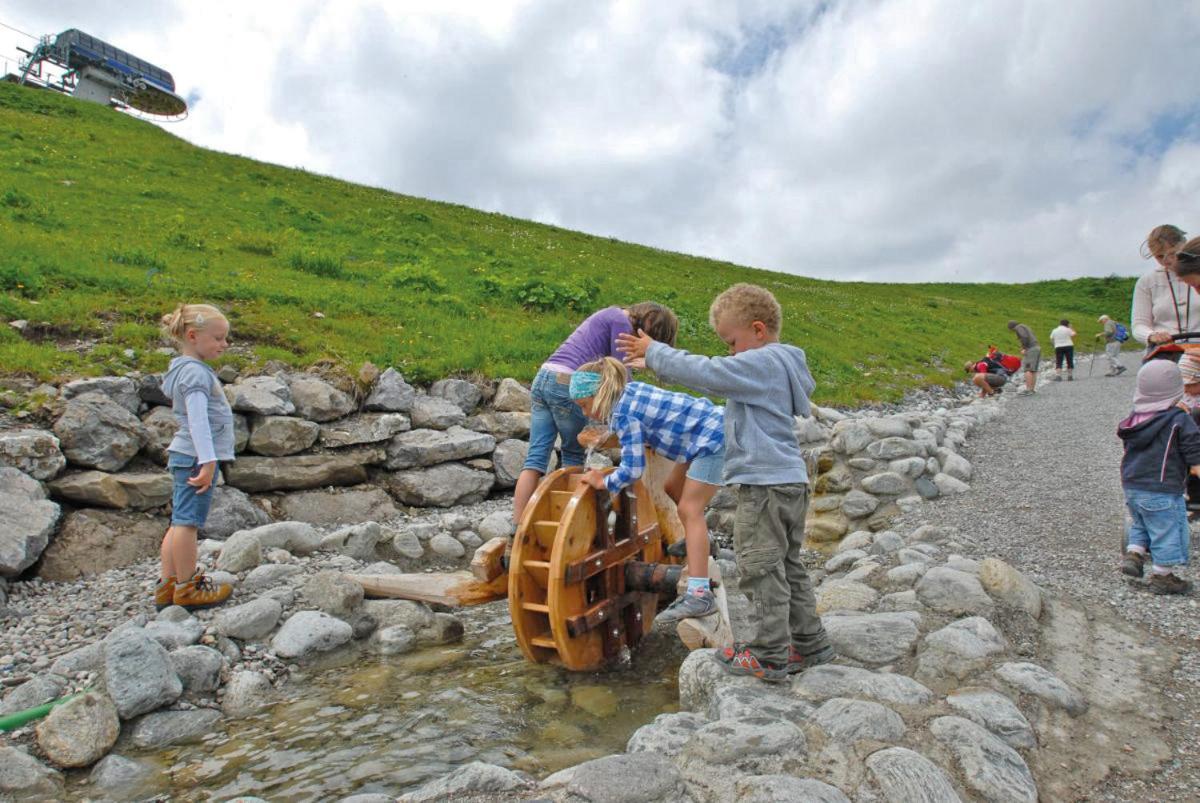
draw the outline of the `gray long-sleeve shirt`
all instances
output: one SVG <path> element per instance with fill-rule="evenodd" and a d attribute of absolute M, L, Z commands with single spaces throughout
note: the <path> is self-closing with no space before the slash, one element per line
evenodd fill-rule
<path fill-rule="evenodd" d="M 1019 341 L 1022 348 L 1027 349 L 1039 347 L 1039 343 L 1036 337 L 1030 329 L 1030 328 L 1023 324 L 1018 324 L 1013 330 Z"/>

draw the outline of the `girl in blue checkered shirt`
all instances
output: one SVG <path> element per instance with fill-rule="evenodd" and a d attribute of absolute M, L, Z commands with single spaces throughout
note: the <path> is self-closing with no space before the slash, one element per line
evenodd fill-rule
<path fill-rule="evenodd" d="M 707 399 L 669 391 L 641 382 L 628 382 L 626 367 L 615 358 L 607 357 L 583 365 L 572 374 L 568 393 L 589 419 L 602 422 L 618 437 L 621 448 L 621 464 L 607 475 L 597 470 L 586 471 L 582 480 L 593 487 L 614 494 L 636 481 L 644 473 L 647 447 L 677 463 L 664 488 L 676 503 L 685 533 L 689 579 L 687 591 L 659 615 L 658 620 L 669 622 L 708 615 L 718 609 L 707 572 L 709 541 L 705 509 L 722 483 L 724 447 L 723 409 Z"/>

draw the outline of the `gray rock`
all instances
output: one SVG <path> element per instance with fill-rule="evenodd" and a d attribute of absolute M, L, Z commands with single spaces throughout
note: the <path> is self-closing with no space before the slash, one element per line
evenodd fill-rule
<path fill-rule="evenodd" d="M 978 576 L 983 589 L 995 599 L 1007 605 L 1024 611 L 1036 620 L 1040 617 L 1042 609 L 1042 591 L 1030 580 L 1010 565 L 996 558 L 987 558 L 979 566 Z"/>
<path fill-rule="evenodd" d="M 149 713 L 137 720 L 131 731 L 131 737 L 134 744 L 142 748 L 158 748 L 197 741 L 213 731 L 221 718 L 220 712 L 210 709 L 202 709 L 164 711 Z"/>
<path fill-rule="evenodd" d="M 910 588 L 928 571 L 929 565 L 924 561 L 916 561 L 897 566 L 887 571 L 885 575 L 884 583 L 887 588 L 906 589 Z"/>
<path fill-rule="evenodd" d="M 641 752 L 629 754 L 618 754 L 588 761 L 562 773 L 570 775 L 566 785 L 567 800 L 580 803 L 648 803 L 652 801 L 682 801 L 687 799 L 687 789 L 679 772 L 670 759 L 654 753 Z M 551 776 L 543 783 L 543 787 L 550 785 L 555 776 Z"/>
<path fill-rule="evenodd" d="M 457 533 L 471 528 L 472 524 L 472 520 L 464 514 L 456 511 L 452 511 L 441 515 L 440 520 L 442 528 L 452 533 Z"/>
<path fill-rule="evenodd" d="M 302 567 L 288 564 L 267 564 L 255 568 L 247 576 L 241 586 L 242 590 L 249 593 L 256 593 L 273 587 L 287 580 L 293 576 L 303 571 Z M 255 638 L 253 635 L 246 638 Z"/>
<path fill-rule="evenodd" d="M 881 597 L 876 608 L 877 612 L 891 612 L 910 611 L 919 612 L 925 609 L 917 599 L 915 590 L 909 589 L 904 591 L 887 594 Z"/>
<path fill-rule="evenodd" d="M 334 422 L 320 425 L 319 440 L 321 445 L 330 448 L 335 448 L 388 441 L 396 435 L 409 430 L 411 426 L 408 416 L 398 413 L 365 413 L 351 416 Z"/>
<path fill-rule="evenodd" d="M 852 565 L 860 559 L 868 557 L 868 553 L 861 549 L 848 549 L 844 551 L 840 550 L 824 564 L 825 571 L 829 573 L 834 573 L 840 571 Z"/>
<path fill-rule="evenodd" d="M 903 747 L 892 747 L 872 753 L 866 760 L 867 769 L 882 795 L 882 800 L 888 803 L 960 803 L 960 799 L 954 788 L 950 778 L 943 770 L 920 754 Z"/>
<path fill-rule="evenodd" d="M 852 581 L 848 579 L 824 581 L 816 590 L 816 612 L 821 614 L 831 611 L 858 611 L 870 608 L 879 599 L 879 593 L 865 583 Z"/>
<path fill-rule="evenodd" d="M 858 453 L 865 449 L 871 444 L 875 437 L 867 427 L 862 422 L 855 420 L 848 420 L 835 423 L 833 427 L 833 436 L 831 440 L 831 446 L 836 453 L 851 455 Z"/>
<path fill-rule="evenodd" d="M 412 409 L 415 393 L 413 387 L 406 382 L 401 374 L 394 369 L 389 367 L 380 376 L 371 392 L 368 396 L 364 405 L 366 410 L 390 412 L 407 412 Z"/>
<path fill-rule="evenodd" d="M 319 609 L 334 616 L 345 618 L 354 612 L 361 604 L 364 598 L 364 591 L 361 585 L 335 571 L 324 570 L 317 573 L 307 580 L 303 590 L 304 598 Z"/>
<path fill-rule="evenodd" d="M 874 540 L 874 534 L 865 530 L 858 530 L 847 535 L 841 540 L 835 550 L 835 554 L 839 554 L 847 551 L 858 550 L 862 552 L 861 558 L 866 556 L 866 551 L 872 544 Z"/>
<path fill-rule="evenodd" d="M 910 547 L 899 550 L 896 554 L 897 561 L 903 566 L 918 563 L 924 566 L 921 576 L 930 568 L 929 564 L 933 563 L 934 557 L 926 551 L 920 550 Z"/>
<path fill-rule="evenodd" d="M 995 671 L 997 677 L 1021 691 L 1031 694 L 1050 706 L 1061 708 L 1072 716 L 1078 716 L 1086 712 L 1088 704 L 1084 696 L 1052 673 L 1040 666 L 1025 661 L 1001 664 Z"/>
<path fill-rule="evenodd" d="M 697 714 L 689 712 L 678 712 L 658 715 L 651 723 L 643 726 L 632 734 L 626 748 L 627 753 L 649 752 L 668 757 L 677 756 L 699 728 L 708 723 L 705 718 Z"/>
<path fill-rule="evenodd" d="M 45 766 L 27 753 L 14 747 L 0 745 L 0 798 L 16 800 L 63 800 L 63 779 L 59 773 Z"/>
<path fill-rule="evenodd" d="M 136 382 L 137 388 L 137 394 L 140 400 L 150 405 L 170 407 L 173 401 L 163 392 L 162 383 L 163 376 L 159 374 L 146 374 L 138 378 Z"/>
<path fill-rule="evenodd" d="M 735 785 L 736 803 L 758 803 L 762 801 L 801 801 L 805 803 L 850 803 L 850 799 L 838 788 L 814 779 L 800 779 L 790 775 L 770 774 L 738 778 Z"/>
<path fill-rule="evenodd" d="M 751 717 L 739 720 L 721 720 L 701 727 L 684 749 L 682 756 L 706 768 L 709 773 L 716 767 L 756 774 L 786 772 L 801 765 L 807 751 L 804 733 L 799 727 L 788 721 L 763 717 Z"/>
<path fill-rule="evenodd" d="M 793 699 L 785 696 L 756 694 L 754 690 L 739 686 L 724 686 L 717 688 L 709 707 L 709 718 L 719 720 L 735 720 L 751 718 L 756 716 L 787 721 L 800 726 L 808 719 L 816 708 L 803 700 Z"/>
<path fill-rule="evenodd" d="M 111 474 L 100 471 L 85 471 L 65 474 L 52 481 L 50 487 L 55 497 L 80 505 L 142 510 L 160 507 L 170 502 L 173 486 L 170 476 L 164 473 L 129 473 Z"/>
<path fill-rule="evenodd" d="M 50 669 L 51 673 L 69 677 L 79 672 L 99 672 L 103 670 L 104 664 L 104 642 L 93 642 L 61 656 L 52 664 Z M 12 713 L 0 705 L 0 713 Z"/>
<path fill-rule="evenodd" d="M 194 645 L 173 650 L 169 655 L 173 668 L 182 681 L 184 693 L 199 693 L 216 691 L 220 684 L 220 677 L 225 661 L 221 653 L 210 647 L 199 645 Z"/>
<path fill-rule="evenodd" d="M 0 486 L 5 492 L 24 497 L 32 501 L 45 500 L 48 494 L 42 484 L 24 472 L 8 466 L 0 466 Z"/>
<path fill-rule="evenodd" d="M 514 379 L 506 378 L 500 381 L 491 405 L 498 411 L 507 412 L 529 412 L 531 408 L 531 391 Z"/>
<path fill-rule="evenodd" d="M 527 439 L 530 433 L 531 421 L 531 414 L 526 412 L 488 412 L 468 417 L 463 423 L 463 426 L 474 431 L 490 434 L 499 441 L 510 439 Z"/>
<path fill-rule="evenodd" d="M 796 417 L 794 430 L 799 443 L 807 445 L 821 443 L 829 439 L 831 432 L 813 418 Z"/>
<path fill-rule="evenodd" d="M 948 716 L 935 719 L 929 724 L 929 730 L 955 757 L 967 785 L 985 800 L 997 803 L 1015 801 L 1038 802 L 1038 793 L 1036 784 L 1025 762 L 1018 753 L 980 726 L 962 717 Z"/>
<path fill-rule="evenodd" d="M 498 443 L 492 456 L 493 464 L 497 485 L 502 488 L 509 488 L 514 487 L 523 468 L 528 452 L 529 445 L 526 441 L 510 439 Z"/>
<path fill-rule="evenodd" d="M 863 614 L 832 614 L 821 617 L 829 638 L 835 650 L 840 654 L 868 664 L 886 664 L 909 654 L 919 635 L 918 625 L 921 618 L 919 614 L 907 612 Z"/>
<path fill-rule="evenodd" d="M 366 599 L 362 605 L 363 612 L 371 616 L 378 622 L 380 630 L 387 627 L 401 625 L 418 634 L 433 626 L 434 618 L 429 608 L 420 603 L 404 600 L 382 599 Z"/>
<path fill-rule="evenodd" d="M 389 521 L 401 515 L 393 500 L 382 488 L 368 485 L 360 485 L 349 488 L 335 488 L 317 489 L 286 494 L 275 502 L 274 508 L 279 518 L 326 526 L 346 525 L 364 521 Z"/>
<path fill-rule="evenodd" d="M 430 540 L 430 547 L 437 555 L 448 558 L 455 559 L 463 557 L 466 551 L 463 545 L 454 537 L 444 533 L 439 533 Z"/>
<path fill-rule="evenodd" d="M 919 655 L 918 670 L 920 674 L 935 678 L 949 676 L 960 679 L 987 666 L 992 657 L 1003 652 L 1007 646 L 1005 639 L 986 618 L 970 617 L 957 620 L 925 637 Z"/>
<path fill-rule="evenodd" d="M 881 460 L 892 460 L 917 456 L 923 453 L 923 448 L 913 440 L 899 437 L 887 437 L 870 444 L 867 448 L 867 452 L 871 457 Z"/>
<path fill-rule="evenodd" d="M 879 499 L 859 489 L 853 489 L 847 493 L 843 499 L 842 510 L 846 516 L 852 519 L 862 518 L 871 515 L 879 506 Z"/>
<path fill-rule="evenodd" d="M 376 630 L 373 639 L 382 655 L 396 655 L 408 653 L 415 649 L 417 645 L 417 635 L 405 625 L 394 625 Z"/>
<path fill-rule="evenodd" d="M 189 646 L 198 642 L 204 633 L 204 625 L 197 619 L 189 615 L 185 619 L 178 621 L 155 620 L 147 623 L 144 627 L 144 632 L 168 650 Z"/>
<path fill-rule="evenodd" d="M 877 534 L 870 549 L 870 553 L 874 555 L 885 556 L 896 552 L 905 547 L 905 541 L 899 534 L 892 531 L 884 531 Z"/>
<path fill-rule="evenodd" d="M 919 477 L 925 472 L 927 464 L 925 459 L 918 457 L 912 457 L 908 458 L 902 458 L 890 461 L 888 465 L 888 470 L 901 476 L 914 480 Z"/>
<path fill-rule="evenodd" d="M 59 439 L 50 432 L 36 429 L 0 431 L 0 466 L 17 469 L 36 480 L 44 481 L 54 478 L 66 465 L 66 459 L 61 451 Z M 6 482 L 4 488 L 10 487 Z"/>
<path fill-rule="evenodd" d="M 489 472 L 476 471 L 457 463 L 447 463 L 429 468 L 400 471 L 388 476 L 386 480 L 389 492 L 404 504 L 423 507 L 430 506 L 443 507 L 480 502 L 486 498 L 494 484 L 494 476 Z"/>
<path fill-rule="evenodd" d="M 225 387 L 224 392 L 233 410 L 258 415 L 291 415 L 296 412 L 288 385 L 273 376 L 259 376 L 247 378 Z"/>
<path fill-rule="evenodd" d="M 406 530 L 396 534 L 392 542 L 392 546 L 396 553 L 403 557 L 414 560 L 419 559 L 424 556 L 424 548 L 415 534 Z"/>
<path fill-rule="evenodd" d="M 383 538 L 383 530 L 377 522 L 369 521 L 338 529 L 321 540 L 321 549 L 340 553 L 364 562 L 376 560 L 376 547 Z"/>
<path fill-rule="evenodd" d="M 312 447 L 321 429 L 317 423 L 299 418 L 284 416 L 254 416 L 251 421 L 251 429 L 247 448 L 256 454 L 268 456 L 283 456 L 297 453 Z"/>
<path fill-rule="evenodd" d="M 167 651 L 140 627 L 128 627 L 113 633 L 105 640 L 105 684 L 121 718 L 129 719 L 175 701 L 182 693 L 182 683 L 175 671 Z"/>
<path fill-rule="evenodd" d="M 35 498 L 27 485 L 15 483 L 11 486 L 0 487 L 0 577 L 16 577 L 36 562 L 46 548 L 60 518 L 60 505 L 42 498 Z"/>
<path fill-rule="evenodd" d="M 495 439 L 489 435 L 472 431 L 456 425 L 442 431 L 431 429 L 418 429 L 402 433 L 394 437 L 388 445 L 386 467 L 393 470 L 427 466 L 483 455 L 491 454 L 496 448 Z"/>
<path fill-rule="evenodd" d="M 131 759 L 111 752 L 96 764 L 89 776 L 89 782 L 98 789 L 121 793 L 125 795 L 140 795 L 144 792 L 150 791 L 161 778 L 161 770 L 149 762 Z"/>
<path fill-rule="evenodd" d="M 456 537 L 466 550 L 473 551 L 483 544 L 483 541 L 478 534 L 470 530 L 466 530 L 456 534 Z"/>
<path fill-rule="evenodd" d="M 863 478 L 861 482 L 862 488 L 869 493 L 877 495 L 894 496 L 901 494 L 910 487 L 904 476 L 892 471 L 884 471 Z"/>
<path fill-rule="evenodd" d="M 482 392 L 479 387 L 466 380 L 458 379 L 444 379 L 433 383 L 429 392 L 431 397 L 442 398 L 453 403 L 466 414 L 470 414 L 479 404 L 482 399 Z"/>
<path fill-rule="evenodd" d="M 322 534 L 309 523 L 298 521 L 281 521 L 264 525 L 245 531 L 257 540 L 263 549 L 284 549 L 295 555 L 307 555 L 319 548 L 322 540 Z"/>
<path fill-rule="evenodd" d="M 207 519 L 200 531 L 200 537 L 223 540 L 239 530 L 250 529 L 269 523 L 270 519 L 266 512 L 252 502 L 244 492 L 229 485 L 223 485 L 212 488 L 213 498 Z"/>
<path fill-rule="evenodd" d="M 328 486 L 349 486 L 364 484 L 368 478 L 367 467 L 383 462 L 384 450 L 374 447 L 362 447 L 331 453 L 294 455 L 282 457 L 243 457 L 228 465 L 225 471 L 227 483 L 250 493 L 273 491 L 304 490 Z"/>
<path fill-rule="evenodd" d="M 972 477 L 973 470 L 970 462 L 965 458 L 944 447 L 937 450 L 937 457 L 940 463 L 942 472 L 951 477 L 963 483 L 969 483 Z"/>
<path fill-rule="evenodd" d="M 453 402 L 442 398 L 427 396 L 418 396 L 413 403 L 411 415 L 411 420 L 414 427 L 440 430 L 463 424 L 467 417 L 460 407 Z"/>
<path fill-rule="evenodd" d="M 876 672 L 856 667 L 829 664 L 809 669 L 797 676 L 793 683 L 793 691 L 800 696 L 819 702 L 834 698 L 862 697 L 894 705 L 925 705 L 933 700 L 933 692 L 913 679 L 899 674 Z"/>
<path fill-rule="evenodd" d="M 314 422 L 327 422 L 347 415 L 355 410 L 355 404 L 348 395 L 318 377 L 306 374 L 293 374 L 286 377 L 296 415 Z"/>
<path fill-rule="evenodd" d="M 947 702 L 958 714 L 986 728 L 1011 747 L 1033 749 L 1038 744 L 1030 723 L 1009 698 L 992 690 L 983 688 L 964 688 L 952 692 L 947 698 Z"/>
<path fill-rule="evenodd" d="M 281 658 L 305 658 L 320 652 L 328 651 L 348 642 L 353 636 L 352 626 L 321 611 L 305 610 L 294 614 L 286 621 L 272 640 L 272 650 Z"/>
<path fill-rule="evenodd" d="M 937 498 L 941 492 L 938 486 L 929 478 L 923 476 L 918 478 L 914 482 L 914 486 L 919 495 L 925 500 L 929 500 Z"/>
<path fill-rule="evenodd" d="M 978 577 L 980 569 L 980 565 L 978 561 L 964 557 L 960 555 L 950 555 L 945 562 L 945 567 L 951 569 L 974 575 Z"/>
<path fill-rule="evenodd" d="M 213 623 L 217 632 L 228 637 L 246 641 L 254 641 L 267 635 L 277 624 L 282 614 L 282 606 L 278 600 L 267 597 L 261 597 L 245 603 L 219 610 L 214 617 Z M 285 567 L 293 570 L 287 576 L 299 571 L 299 567 Z M 259 567 L 265 569 L 271 567 Z"/>
<path fill-rule="evenodd" d="M 58 438 L 61 451 L 71 463 L 87 468 L 93 468 L 108 472 L 115 472 L 125 466 L 149 440 L 149 434 L 136 416 L 104 395 L 94 392 L 79 396 L 67 402 L 66 408 L 54 425 L 54 433 Z"/>
<path fill-rule="evenodd" d="M 913 437 L 912 427 L 904 418 L 896 416 L 870 417 L 863 420 L 865 424 L 875 438 L 886 438 L 890 437 L 908 439 Z"/>
<path fill-rule="evenodd" d="M 956 615 L 990 615 L 995 607 L 991 598 L 984 590 L 978 578 L 973 575 L 944 567 L 933 567 L 927 571 L 916 586 L 917 596 L 924 605 L 938 612 Z"/>
<path fill-rule="evenodd" d="M 399 797 L 399 803 L 440 803 L 451 800 L 471 800 L 474 796 L 493 795 L 518 792 L 532 788 L 534 784 L 528 777 L 508 769 L 478 761 L 474 761 L 446 775 L 428 782 L 417 789 Z"/>
<path fill-rule="evenodd" d="M 901 717 L 894 711 L 876 702 L 839 698 L 833 698 L 824 703 L 811 718 L 836 741 L 847 742 L 869 740 L 891 742 L 900 740 L 906 732 L 906 727 Z"/>
<path fill-rule="evenodd" d="M 270 704 L 273 691 L 272 685 L 266 676 L 256 671 L 243 670 L 234 673 L 225 687 L 222 702 L 222 711 L 225 716 L 236 719 L 249 716 Z"/>
<path fill-rule="evenodd" d="M 62 398 L 69 400 L 88 393 L 100 393 L 135 415 L 139 412 L 141 401 L 136 383 L 128 377 L 105 376 L 73 380 L 64 385 L 61 390 Z"/>
<path fill-rule="evenodd" d="M 432 623 L 418 634 L 419 638 L 423 641 L 438 644 L 456 643 L 462 640 L 465 632 L 464 626 L 461 620 L 452 614 L 439 612 L 433 614 Z"/>
<path fill-rule="evenodd" d="M 971 488 L 966 483 L 945 473 L 939 473 L 933 477 L 933 483 L 937 487 L 940 496 L 952 496 L 968 492 Z"/>
<path fill-rule="evenodd" d="M 59 698 L 65 692 L 65 684 L 53 675 L 41 674 L 33 677 L 9 691 L 0 704 L 0 716 L 15 713 L 47 703 Z"/>
<path fill-rule="evenodd" d="M 231 535 L 222 548 L 216 564 L 218 569 L 235 573 L 246 571 L 261 564 L 263 557 L 263 549 L 260 541 L 253 531 L 242 530 Z"/>

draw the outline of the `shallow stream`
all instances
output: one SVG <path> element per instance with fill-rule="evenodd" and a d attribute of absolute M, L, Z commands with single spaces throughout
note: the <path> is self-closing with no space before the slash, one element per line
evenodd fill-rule
<path fill-rule="evenodd" d="M 203 742 L 147 752 L 119 743 L 114 752 L 155 761 L 163 770 L 161 785 L 141 791 L 185 801 L 227 800 L 240 795 L 256 795 L 271 800 L 328 800 L 358 792 L 374 791 L 397 795 L 456 767 L 477 760 L 520 769 L 539 777 L 588 759 L 622 751 L 632 732 L 661 713 L 678 710 L 677 671 L 686 651 L 672 631 L 653 632 L 631 660 L 600 673 L 575 673 L 526 661 L 514 640 L 505 603 L 494 603 L 463 611 L 465 637 L 461 644 L 425 649 L 395 658 L 348 650 L 306 668 L 283 687 L 279 704 L 251 718 L 230 722 Z M 90 796 L 84 775 L 71 788 L 80 797 Z"/>

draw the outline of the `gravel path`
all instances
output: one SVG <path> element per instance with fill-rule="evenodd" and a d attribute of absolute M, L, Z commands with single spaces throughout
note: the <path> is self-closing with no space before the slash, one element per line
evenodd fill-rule
<path fill-rule="evenodd" d="M 1124 525 L 1123 498 L 1118 470 L 1123 448 L 1115 435 L 1116 425 L 1130 410 L 1138 357 L 1125 354 L 1126 374 L 1113 378 L 1104 377 L 1101 360 L 1089 379 L 1085 360 L 1074 382 L 1044 382 L 1033 397 L 1017 397 L 1011 384 L 1005 393 L 1005 415 L 986 430 L 974 434 L 962 452 L 974 465 L 971 493 L 924 506 L 905 520 L 910 527 L 922 522 L 955 526 L 977 538 L 981 553 L 1001 556 L 1049 590 L 1112 607 L 1121 617 L 1145 624 L 1151 631 L 1170 640 L 1182 656 L 1172 687 L 1163 692 L 1176 702 L 1180 717 L 1172 726 L 1177 757 L 1150 783 L 1130 778 L 1111 778 L 1086 800 L 1200 800 L 1200 604 L 1195 597 L 1158 597 L 1116 572 Z"/>

